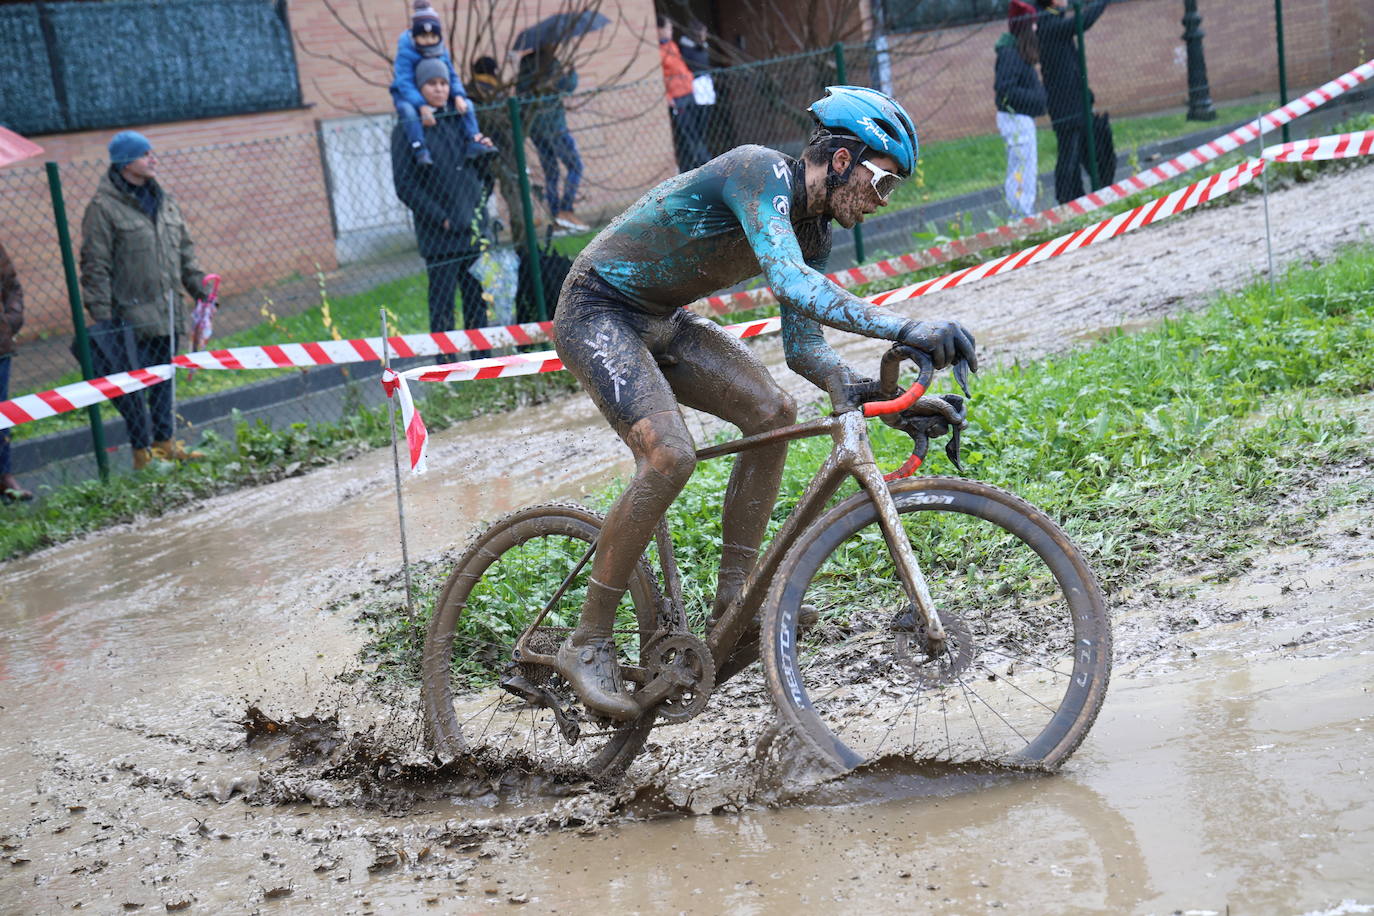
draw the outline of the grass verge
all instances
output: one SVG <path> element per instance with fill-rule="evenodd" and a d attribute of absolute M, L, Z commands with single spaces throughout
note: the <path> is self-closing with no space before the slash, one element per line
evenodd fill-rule
<path fill-rule="evenodd" d="M 1347 249 L 1328 264 L 1294 268 L 1271 293 L 1267 281 L 1219 298 L 1208 308 L 1133 335 L 1117 334 L 1090 347 L 1040 362 L 985 371 L 976 381 L 964 454 L 969 475 L 1010 489 L 1055 516 L 1086 553 L 1109 593 L 1137 580 L 1167 559 L 1177 565 L 1221 564 L 1255 545 L 1254 532 L 1292 502 L 1291 494 L 1342 465 L 1367 461 L 1368 438 L 1348 412 L 1314 406 L 1315 400 L 1352 398 L 1374 387 L 1374 245 Z M 371 638 L 364 654 L 378 679 L 415 679 L 426 621 L 451 559 L 419 565 L 417 619 L 407 619 L 395 576 L 370 596 L 354 596 Z M 705 462 L 670 512 L 691 612 L 701 613 L 712 591 L 720 546 L 719 510 L 731 463 Z M 827 438 L 793 443 L 775 527 L 829 449 Z M 883 466 L 896 467 L 909 449 L 909 439 L 873 423 L 875 449 Z M 1333 488 L 1302 511 L 1319 515 L 1374 496 L 1368 487 Z M 939 449 L 933 447 L 927 468 L 932 473 L 952 473 Z M 500 621 L 479 621 L 476 627 L 501 629 Z M 613 487 L 600 495 L 600 508 L 614 497 Z"/>

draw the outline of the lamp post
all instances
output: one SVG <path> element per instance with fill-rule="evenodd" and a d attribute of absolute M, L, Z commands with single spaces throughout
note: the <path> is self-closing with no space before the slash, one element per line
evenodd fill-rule
<path fill-rule="evenodd" d="M 1210 95 L 1202 40 L 1205 34 L 1201 28 L 1201 17 L 1197 10 L 1197 0 L 1184 0 L 1183 33 L 1182 37 L 1186 43 L 1188 88 L 1188 105 L 1186 119 L 1191 120 L 1205 121 L 1214 120 L 1217 116 Z"/>

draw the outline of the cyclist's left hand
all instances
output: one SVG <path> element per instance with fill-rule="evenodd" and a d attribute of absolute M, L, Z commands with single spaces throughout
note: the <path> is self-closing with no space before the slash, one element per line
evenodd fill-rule
<path fill-rule="evenodd" d="M 911 320 L 900 329 L 898 342 L 929 354 L 935 369 L 939 370 L 961 361 L 966 362 L 970 370 L 977 371 L 977 361 L 974 338 L 971 333 L 958 322 L 950 321 L 936 321 L 930 322 Z"/>

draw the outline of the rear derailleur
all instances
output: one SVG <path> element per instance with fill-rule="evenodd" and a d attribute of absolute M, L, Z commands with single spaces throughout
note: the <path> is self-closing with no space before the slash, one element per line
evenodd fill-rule
<path fill-rule="evenodd" d="M 512 661 L 507 667 L 506 673 L 499 682 L 500 687 L 533 707 L 546 708 L 552 712 L 561 735 L 570 745 L 576 743 L 582 734 L 578 713 L 570 708 L 565 708 L 555 693 L 545 686 L 535 683 L 525 676 L 523 670 L 526 666 Z"/>

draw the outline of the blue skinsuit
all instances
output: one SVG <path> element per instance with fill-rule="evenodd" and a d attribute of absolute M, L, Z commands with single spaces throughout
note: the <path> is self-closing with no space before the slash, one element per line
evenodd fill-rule
<path fill-rule="evenodd" d="M 638 309 L 662 318 L 685 304 L 763 273 L 780 302 L 784 351 L 790 368 L 819 386 L 845 364 L 823 339 L 821 325 L 880 339 L 895 340 L 907 319 L 889 310 L 866 303 L 826 279 L 823 274 L 832 243 L 829 217 L 805 215 L 804 169 L 800 161 L 762 146 L 741 146 L 695 169 L 667 180 L 644 196 L 599 234 L 577 259 L 572 274 L 591 270 Z"/>
<path fill-rule="evenodd" d="M 804 167 L 799 161 L 762 147 L 745 145 L 659 185 L 603 230 L 577 258 L 561 292 L 553 330 L 558 354 L 636 457 L 635 475 L 608 512 L 596 550 L 581 623 L 564 650 L 610 637 L 616 605 L 658 522 L 694 471 L 695 445 L 679 406 L 696 408 L 722 418 L 749 435 L 793 424 L 796 406 L 750 349 L 710 320 L 681 307 L 698 298 L 762 273 L 781 303 L 783 342 L 789 367 L 818 386 L 846 366 L 822 338 L 822 324 L 877 338 L 896 340 L 907 319 L 849 294 L 822 276 L 832 243 L 828 217 L 805 215 Z M 720 570 L 711 613 L 715 618 L 741 594 L 776 500 L 788 447 L 784 441 L 740 453 L 724 495 Z M 558 668 L 572 683 L 593 684 L 608 669 L 569 665 Z"/>

